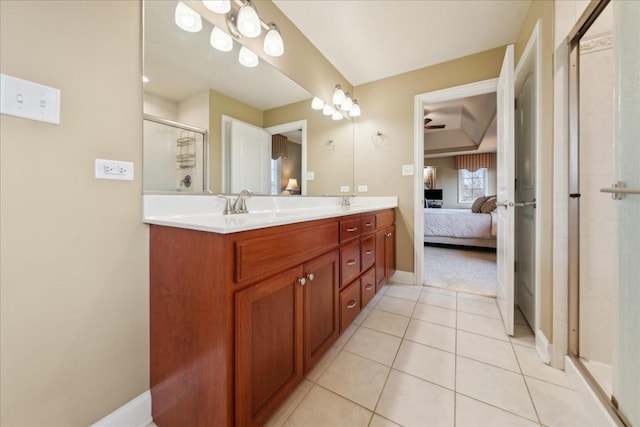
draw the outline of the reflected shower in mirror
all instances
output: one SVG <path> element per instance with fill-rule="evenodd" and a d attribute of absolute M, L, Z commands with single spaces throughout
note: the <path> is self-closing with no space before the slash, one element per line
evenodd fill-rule
<path fill-rule="evenodd" d="M 213 48 L 210 39 L 214 26 L 203 18 L 200 32 L 185 32 L 175 24 L 176 1 L 144 1 L 144 114 L 206 130 L 204 170 L 194 175 L 208 178 L 200 190 L 186 190 L 175 161 L 179 152 L 175 152 L 172 166 L 165 157 L 163 166 L 155 165 L 156 157 L 146 155 L 163 151 L 146 145 L 164 143 L 151 141 L 145 128 L 145 150 L 144 167 L 153 169 L 144 176 L 156 176 L 156 181 L 171 185 L 161 191 L 187 191 L 238 192 L 242 188 L 249 188 L 257 194 L 335 195 L 344 190 L 353 191 L 353 123 L 348 120 L 335 121 L 311 109 L 311 94 L 272 66 L 260 59 L 257 66 L 250 68 L 240 65 L 238 57 L 242 45 L 235 39 L 231 51 L 223 52 Z M 273 144 L 275 134 L 288 137 L 286 155 L 279 155 Z M 144 191 L 158 191 L 160 187 L 147 184 L 145 179 Z M 287 189 L 290 179 L 296 180 L 299 189 Z M 286 135 L 291 132 L 299 132 L 297 139 Z M 164 169 L 167 175 L 161 179 L 157 176 Z M 325 149 L 329 141 L 333 141 L 332 150 Z M 193 183 L 194 174 L 190 174 Z"/>

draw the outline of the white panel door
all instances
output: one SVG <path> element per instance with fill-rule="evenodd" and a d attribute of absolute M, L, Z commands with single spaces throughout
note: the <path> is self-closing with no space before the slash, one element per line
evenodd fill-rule
<path fill-rule="evenodd" d="M 497 248 L 498 281 L 497 292 L 498 306 L 502 315 L 506 333 L 510 335 L 514 333 L 514 203 L 515 191 L 514 180 L 515 176 L 514 117 L 514 61 L 513 44 L 507 47 L 498 83 L 497 93 L 497 197 L 499 205 L 497 209 L 498 225 Z"/>
<path fill-rule="evenodd" d="M 229 192 L 238 193 L 244 189 L 248 189 L 257 194 L 270 194 L 270 174 L 271 144 L 270 135 L 262 129 L 234 119 L 231 125 L 231 131 L 229 161 L 230 167 L 229 175 L 230 179 Z"/>

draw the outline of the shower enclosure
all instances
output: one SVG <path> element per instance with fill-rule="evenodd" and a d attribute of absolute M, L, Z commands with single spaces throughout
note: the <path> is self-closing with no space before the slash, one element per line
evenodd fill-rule
<path fill-rule="evenodd" d="M 143 188 L 145 192 L 153 191 L 170 192 L 202 192 L 208 190 L 206 130 L 144 114 L 144 149 Z"/>

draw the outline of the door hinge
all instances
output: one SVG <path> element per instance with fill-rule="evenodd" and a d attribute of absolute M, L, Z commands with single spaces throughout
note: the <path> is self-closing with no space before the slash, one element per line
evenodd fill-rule
<path fill-rule="evenodd" d="M 514 261 L 514 273 L 517 273 L 518 270 L 517 265 L 518 264 L 517 261 Z"/>

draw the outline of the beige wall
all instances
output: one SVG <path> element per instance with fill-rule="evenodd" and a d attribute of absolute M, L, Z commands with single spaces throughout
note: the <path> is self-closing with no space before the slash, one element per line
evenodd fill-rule
<path fill-rule="evenodd" d="M 349 120 L 334 121 L 329 117 L 324 116 L 321 112 L 312 110 L 310 106 L 310 99 L 282 107 L 265 111 L 264 118 L 264 128 L 305 119 L 307 120 L 307 170 L 315 172 L 315 180 L 307 182 L 307 195 L 321 195 L 326 194 L 335 195 L 340 194 L 340 187 L 346 185 L 354 192 L 353 172 L 354 160 L 353 139 L 354 133 L 353 122 Z M 330 140 L 334 142 L 335 146 L 334 150 L 327 150 L 326 145 Z"/>
<path fill-rule="evenodd" d="M 553 227 L 553 157 L 554 153 L 553 142 L 553 53 L 554 2 L 550 0 L 533 0 L 531 4 L 522 26 L 515 45 L 515 58 L 516 64 L 521 56 L 538 19 L 541 19 L 542 57 L 542 69 L 541 129 L 540 166 L 540 170 L 544 172 L 541 177 L 541 185 L 538 191 L 538 207 L 541 213 L 540 229 L 550 231 L 543 232 L 540 252 L 542 256 L 540 261 L 541 265 L 540 290 L 540 309 L 541 317 L 538 325 L 548 339 L 552 342 L 553 306 L 553 235 L 551 231 Z"/>
<path fill-rule="evenodd" d="M 498 77 L 504 54 L 504 48 L 502 47 L 455 60 L 359 86 L 353 90 L 363 110 L 363 115 L 356 120 L 354 148 L 355 163 L 354 167 L 355 185 L 368 185 L 369 195 L 397 195 L 399 199 L 399 206 L 396 218 L 397 224 L 397 250 L 396 261 L 398 270 L 414 272 L 413 219 L 414 199 L 413 176 L 401 176 L 401 164 L 414 164 L 414 95 Z M 386 137 L 387 143 L 381 147 L 376 147 L 372 142 L 372 135 L 379 131 Z"/>
<path fill-rule="evenodd" d="M 1 159 L 0 209 L 1 347 L 0 359 L 1 387 L 0 425 L 7 426 L 87 426 L 149 389 L 149 326 L 147 228 L 141 223 L 142 109 L 140 4 L 136 2 L 93 1 L 89 2 L 0 1 L 0 72 L 61 89 L 61 125 L 53 125 L 0 115 Z M 136 177 L 134 181 L 107 181 L 94 179 L 94 158 L 134 161 Z"/>
<path fill-rule="evenodd" d="M 462 204 L 458 203 L 458 170 L 456 166 L 455 156 L 449 156 L 447 157 L 429 158 L 425 160 L 425 166 L 432 166 L 436 167 L 436 188 L 443 190 L 443 208 L 452 209 L 470 209 L 472 204 Z M 488 168 L 487 179 L 487 195 L 492 195 L 496 194 L 496 167 Z"/>

